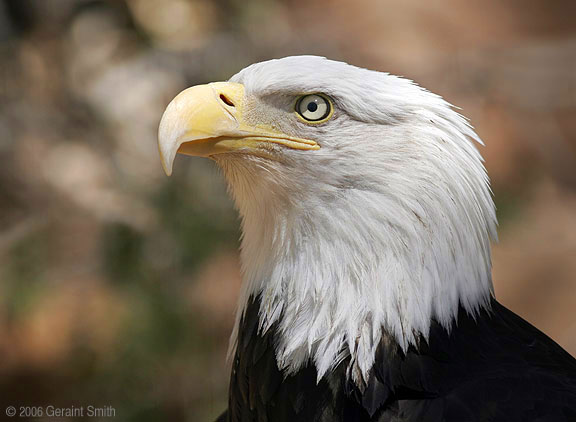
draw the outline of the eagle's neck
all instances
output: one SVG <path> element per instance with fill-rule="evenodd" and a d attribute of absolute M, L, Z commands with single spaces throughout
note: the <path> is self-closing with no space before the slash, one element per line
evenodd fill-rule
<path fill-rule="evenodd" d="M 489 228 L 479 215 L 458 205 L 466 202 L 457 189 L 449 192 L 454 205 L 448 209 L 437 202 L 438 195 L 423 195 L 413 199 L 407 190 L 393 194 L 390 190 L 366 189 L 350 187 L 320 199 L 307 196 L 303 189 L 290 193 L 291 185 L 278 187 L 274 168 L 264 168 L 265 164 L 249 167 L 240 162 L 220 163 L 228 179 L 243 220 L 242 261 L 244 276 L 243 291 L 240 298 L 236 329 L 232 339 L 234 345 L 242 313 L 251 297 L 260 296 L 260 328 L 264 333 L 276 322 L 278 336 L 276 354 L 279 367 L 293 373 L 311 361 L 316 366 L 319 379 L 345 357 L 351 356 L 351 374 L 358 383 L 366 378 L 373 364 L 376 349 L 385 337 L 393 338 L 403 349 L 427 337 L 433 319 L 449 330 L 461 304 L 470 314 L 489 303 L 491 291 Z M 285 199 L 296 197 L 298 202 Z"/>

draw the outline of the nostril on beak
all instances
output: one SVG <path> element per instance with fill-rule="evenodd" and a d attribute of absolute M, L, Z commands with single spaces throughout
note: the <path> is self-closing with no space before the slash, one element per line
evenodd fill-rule
<path fill-rule="evenodd" d="M 219 97 L 223 103 L 224 102 L 227 105 L 233 107 L 235 107 L 234 103 L 225 95 L 224 94 L 220 94 Z"/>

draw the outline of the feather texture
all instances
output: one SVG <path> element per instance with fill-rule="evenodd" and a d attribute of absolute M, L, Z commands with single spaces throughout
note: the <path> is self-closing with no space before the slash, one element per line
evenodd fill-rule
<path fill-rule="evenodd" d="M 357 384 L 363 384 L 374 362 L 375 351 L 383 337 L 391 335 L 404 351 L 421 337 L 427 339 L 432 319 L 449 330 L 460 305 L 473 315 L 488 303 L 491 291 L 490 239 L 496 237 L 494 207 L 481 157 L 472 142 L 480 140 L 465 120 L 445 101 L 408 80 L 317 57 L 303 55 L 251 65 L 230 80 L 246 85 L 245 119 L 253 125 L 271 126 L 285 133 L 317 141 L 322 147 L 317 152 L 278 150 L 275 160 L 248 154 L 222 154 L 214 157 L 225 175 L 242 218 L 242 260 L 244 281 L 237 319 L 237 327 L 251 295 L 261 296 L 259 332 L 264 334 L 277 326 L 276 357 L 280 369 L 293 374 L 312 359 L 319 379 L 349 356 L 349 372 Z M 294 117 L 294 101 L 304 93 L 322 93 L 330 97 L 334 105 L 334 117 L 321 125 L 309 125 Z M 237 328 L 232 335 L 232 351 L 236 346 Z"/>
<path fill-rule="evenodd" d="M 489 308 L 481 310 L 473 317 L 460 306 L 456 324 L 450 332 L 435 321 L 431 324 L 428 342 L 420 337 L 419 347 L 411 346 L 405 351 L 397 342 L 382 341 L 377 348 L 376 359 L 365 386 L 359 387 L 345 374 L 351 358 L 347 357 L 318 382 L 315 366 L 311 362 L 285 378 L 275 359 L 274 346 L 279 326 L 275 325 L 263 335 L 257 332 L 260 304 L 258 298 L 251 298 L 241 323 L 231 379 L 229 409 L 221 418 L 222 422 L 268 421 L 281 422 L 387 422 L 391 421 L 414 422 L 512 422 L 517 421 L 566 422 L 576 420 L 576 361 L 548 337 L 492 299 Z"/>

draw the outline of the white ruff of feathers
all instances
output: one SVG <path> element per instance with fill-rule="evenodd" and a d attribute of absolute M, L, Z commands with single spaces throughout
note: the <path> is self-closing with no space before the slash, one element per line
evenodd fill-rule
<path fill-rule="evenodd" d="M 320 379 L 346 357 L 351 355 L 350 374 L 359 385 L 365 381 L 374 363 L 376 349 L 383 340 L 394 338 L 404 350 L 428 335 L 432 319 L 450 331 L 460 304 L 472 315 L 487 305 L 492 294 L 490 240 L 496 238 L 496 218 L 487 175 L 473 141 L 482 142 L 467 122 L 446 101 L 405 79 L 317 57 L 299 56 L 251 65 L 230 80 L 246 84 L 246 94 L 258 99 L 293 94 L 324 92 L 334 100 L 337 111 L 329 123 L 307 129 L 276 122 L 283 131 L 314 137 L 322 147 L 319 151 L 291 151 L 283 163 L 251 156 L 218 158 L 242 218 L 243 233 L 241 251 L 244 281 L 231 347 L 235 348 L 239 322 L 250 297 L 261 295 L 260 330 L 264 333 L 277 323 L 276 353 L 278 365 L 289 375 L 312 361 Z"/>

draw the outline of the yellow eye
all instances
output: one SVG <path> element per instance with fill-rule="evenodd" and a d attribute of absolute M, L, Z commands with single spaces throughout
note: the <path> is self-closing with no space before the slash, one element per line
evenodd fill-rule
<path fill-rule="evenodd" d="M 316 122 L 326 119 L 331 114 L 332 108 L 330 101 L 326 98 L 317 94 L 311 94 L 300 97 L 296 104 L 296 112 L 307 121 Z"/>

